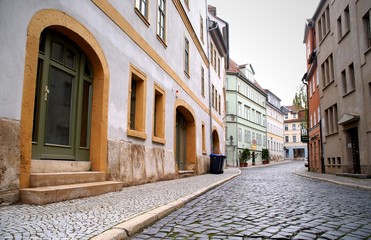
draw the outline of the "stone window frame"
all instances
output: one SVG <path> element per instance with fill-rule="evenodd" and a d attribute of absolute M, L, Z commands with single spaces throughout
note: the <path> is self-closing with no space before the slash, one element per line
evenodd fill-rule
<path fill-rule="evenodd" d="M 153 128 L 152 141 L 157 143 L 164 144 L 166 143 L 165 136 L 165 120 L 166 122 L 165 116 L 166 108 L 165 110 L 166 97 L 166 93 L 164 89 L 160 87 L 157 83 L 154 83 L 154 89 L 153 120 Z"/>
<path fill-rule="evenodd" d="M 146 122 L 145 124 L 146 116 L 146 98 L 147 78 L 146 74 L 130 63 L 129 77 L 128 98 L 128 108 L 127 135 L 133 137 L 139 138 L 145 140 L 147 136 L 145 132 Z M 135 101 L 135 120 L 134 118 L 135 124 L 134 129 L 132 129 L 131 122 L 132 121 L 131 117 L 132 87 L 132 81 L 136 81 L 136 98 L 139 99 Z"/>

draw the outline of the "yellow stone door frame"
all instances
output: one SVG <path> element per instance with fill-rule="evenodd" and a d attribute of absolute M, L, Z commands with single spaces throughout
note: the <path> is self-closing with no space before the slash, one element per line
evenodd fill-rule
<path fill-rule="evenodd" d="M 21 134 L 20 138 L 21 146 L 20 173 L 19 181 L 20 183 L 20 188 L 25 188 L 30 186 L 30 172 L 32 156 L 32 135 L 34 103 L 38 57 L 40 35 L 43 30 L 47 28 L 53 29 L 62 33 L 68 37 L 79 46 L 89 59 L 92 65 L 94 73 L 93 86 L 92 115 L 90 149 L 90 159 L 92 171 L 107 171 L 107 144 L 108 106 L 109 74 L 108 65 L 103 51 L 94 36 L 80 23 L 75 19 L 63 12 L 53 9 L 45 9 L 35 13 L 28 26 L 25 58 L 24 77 L 22 98 L 21 119 Z"/>

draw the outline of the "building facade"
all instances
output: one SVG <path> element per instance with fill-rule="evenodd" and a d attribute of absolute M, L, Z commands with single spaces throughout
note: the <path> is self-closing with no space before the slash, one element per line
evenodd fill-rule
<path fill-rule="evenodd" d="M 321 123 L 320 99 L 319 90 L 319 81 L 317 65 L 317 49 L 315 35 L 316 37 L 315 25 L 313 19 L 308 19 L 305 25 L 305 31 L 303 43 L 306 45 L 306 53 L 307 71 L 304 76 L 303 79 L 307 87 L 308 108 L 309 120 L 308 134 L 309 138 L 308 151 L 308 162 L 310 171 L 320 172 L 324 172 L 324 161 L 322 151 L 321 130 L 322 132 Z"/>
<path fill-rule="evenodd" d="M 317 59 L 319 71 L 321 115 L 323 119 L 323 137 L 324 163 L 326 173 L 338 173 L 371 174 L 371 158 L 370 154 L 371 144 L 371 50 L 371 1 L 366 0 L 352 1 L 348 0 L 339 1 L 321 0 L 313 18 L 315 25 L 318 54 Z"/>
<path fill-rule="evenodd" d="M 281 100 L 273 93 L 270 90 L 266 89 L 265 90 L 267 94 L 266 105 L 267 127 L 267 148 L 270 153 L 270 160 L 277 161 L 284 159 L 284 137 L 283 133 L 284 119 L 284 114 L 281 110 Z"/>
<path fill-rule="evenodd" d="M 234 166 L 239 165 L 238 156 L 245 148 L 250 149 L 251 157 L 248 161 L 248 164 L 262 163 L 262 149 L 266 148 L 267 139 L 266 136 L 266 94 L 265 92 L 254 79 L 254 71 L 251 64 L 238 65 L 233 60 L 229 60 L 229 69 L 227 70 L 226 99 L 226 107 L 227 111 L 226 120 L 226 148 L 227 164 Z"/>
<path fill-rule="evenodd" d="M 303 159 L 308 157 L 307 148 L 307 144 L 301 142 L 301 130 L 306 121 L 305 114 L 305 110 L 299 108 L 295 106 L 284 106 L 280 108 L 284 114 L 284 145 L 285 159 Z"/>
<path fill-rule="evenodd" d="M 207 1 L 158 1 L 140 0 L 133 1 L 83 0 L 76 4 L 59 1 L 42 2 L 32 1 L 1 1 L 0 10 L 1 34 L 0 69 L 2 73 L 0 93 L 0 170 L 0 202 L 13 202 L 18 200 L 20 192 L 33 186 L 32 174 L 56 172 L 62 176 L 64 172 L 75 172 L 78 177 L 89 171 L 102 172 L 105 180 L 116 180 L 126 186 L 179 177 L 184 173 L 200 174 L 208 172 L 209 154 L 213 152 L 224 153 L 224 129 L 225 101 L 223 92 L 225 81 L 225 69 L 228 57 L 228 24 L 208 11 Z"/>

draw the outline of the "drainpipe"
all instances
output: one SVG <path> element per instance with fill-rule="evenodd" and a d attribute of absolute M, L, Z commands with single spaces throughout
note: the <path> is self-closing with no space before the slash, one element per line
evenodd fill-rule
<path fill-rule="evenodd" d="M 308 138 L 307 147 L 307 151 L 308 167 L 308 171 L 310 171 L 310 167 L 309 150 L 309 91 L 307 79 L 307 73 L 305 73 L 302 79 L 302 82 L 305 86 L 306 84 L 307 96 L 307 102 L 306 107 L 307 107 L 306 111 L 307 123 L 307 132 Z"/>
<path fill-rule="evenodd" d="M 209 63 L 208 72 L 208 77 L 209 97 L 209 110 L 210 130 L 210 145 L 211 149 L 210 153 L 213 153 L 213 142 L 212 123 L 212 105 L 211 80 L 211 68 Z M 207 18 L 206 22 L 207 36 L 206 34 L 207 40 L 207 56 L 210 61 L 210 49 L 209 36 L 209 32 L 213 31 L 214 30 L 218 28 L 217 24 L 208 17 Z M 211 28 L 209 28 L 209 24 L 210 22 L 215 23 L 213 24 L 216 25 Z M 208 15 L 208 8 L 207 1 L 205 1 L 206 5 L 207 17 Z"/>

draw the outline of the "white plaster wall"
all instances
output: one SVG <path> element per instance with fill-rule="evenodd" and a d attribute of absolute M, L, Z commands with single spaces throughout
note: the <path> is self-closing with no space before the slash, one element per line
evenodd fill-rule
<path fill-rule="evenodd" d="M 206 123 L 206 144 L 209 154 L 210 140 L 209 115 L 190 97 L 182 90 L 170 76 L 166 73 L 146 54 L 114 23 L 95 5 L 90 0 L 81 0 L 75 4 L 66 4 L 64 0 L 46 1 L 31 0 L 27 1 L 15 0 L 13 1 L 0 1 L 0 29 L 2 33 L 0 39 L 1 45 L 11 47 L 0 47 L 0 70 L 1 74 L 0 81 L 0 117 L 20 120 L 22 98 L 26 37 L 28 24 L 35 13 L 42 9 L 58 9 L 68 14 L 87 28 L 97 40 L 105 55 L 108 65 L 110 77 L 109 90 L 108 123 L 108 138 L 112 139 L 130 141 L 137 144 L 152 145 L 153 86 L 155 82 L 163 88 L 166 94 L 165 133 L 166 143 L 164 147 L 170 151 L 174 148 L 173 140 L 174 136 L 174 117 L 175 91 L 180 90 L 179 98 L 191 105 L 195 113 L 195 117 L 197 136 L 197 155 L 202 155 L 201 121 Z M 181 20 L 179 15 L 171 1 L 167 1 L 167 49 L 156 39 L 156 13 L 157 3 L 150 5 L 150 25 L 148 29 L 134 12 L 134 1 L 123 2 L 117 1 L 110 1 L 114 6 L 157 52 L 185 83 L 195 92 L 199 99 L 208 107 L 209 103 L 207 70 L 199 53 Z M 147 87 L 146 126 L 147 139 L 144 141 L 126 137 L 127 126 L 128 90 L 129 68 L 131 63 L 146 74 L 148 78 Z M 191 11 L 193 15 L 191 21 L 195 23 L 198 30 L 200 14 L 206 13 L 206 5 L 204 1 L 193 1 Z M 185 76 L 183 63 L 184 45 L 184 36 L 188 37 L 190 44 L 190 80 Z M 206 98 L 201 97 L 200 77 L 201 64 L 205 69 L 205 84 Z M 224 129 L 216 124 L 220 137 L 220 141 L 223 141 Z M 222 85 L 218 85 L 218 92 L 222 93 Z M 225 144 L 221 144 L 222 149 Z"/>

